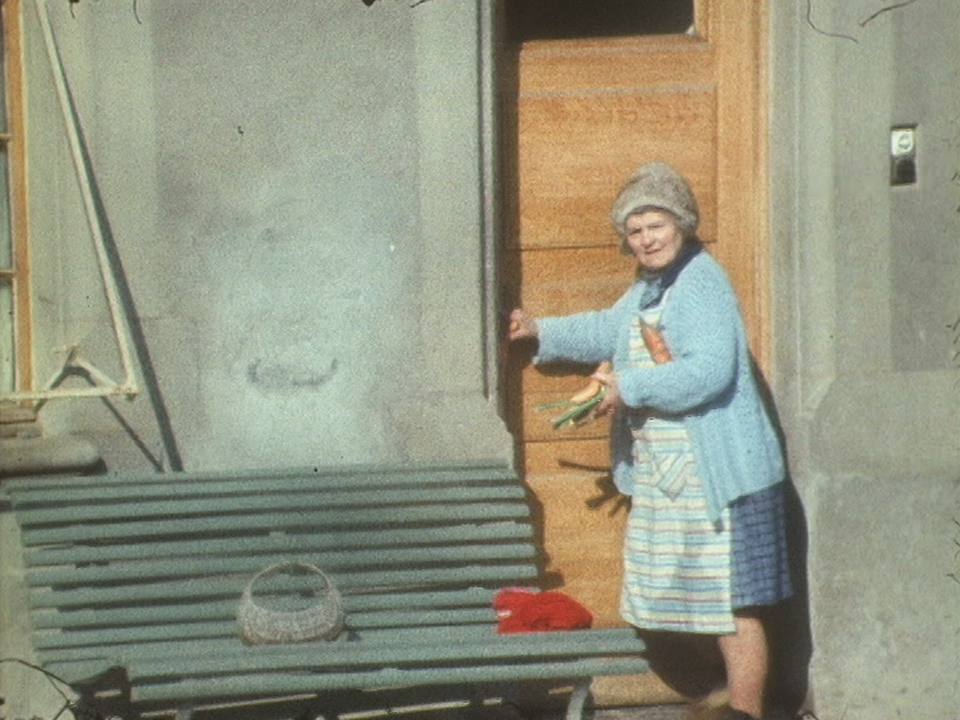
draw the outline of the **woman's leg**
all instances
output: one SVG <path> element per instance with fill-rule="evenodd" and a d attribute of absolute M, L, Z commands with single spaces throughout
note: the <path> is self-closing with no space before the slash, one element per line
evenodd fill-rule
<path fill-rule="evenodd" d="M 767 642 L 764 625 L 758 616 L 737 614 L 735 618 L 736 630 L 734 634 L 720 636 L 719 644 L 726 668 L 730 707 L 734 709 L 744 711 L 757 718 L 763 717 L 764 692 L 767 680 L 769 659 Z"/>

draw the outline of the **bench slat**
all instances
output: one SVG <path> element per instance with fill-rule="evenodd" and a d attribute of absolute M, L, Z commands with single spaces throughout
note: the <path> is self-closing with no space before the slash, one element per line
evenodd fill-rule
<path fill-rule="evenodd" d="M 180 640 L 161 640 L 156 642 L 61 648 L 40 654 L 40 659 L 49 670 L 54 664 L 62 668 L 80 663 L 96 666 L 94 674 L 121 663 L 125 664 L 134 659 L 174 659 L 186 656 L 216 655 L 225 658 L 248 650 L 236 630 L 221 637 L 197 638 L 187 643 Z M 349 637 L 351 642 L 361 642 L 365 645 L 385 647 L 400 645 L 446 645 L 462 643 L 473 644 L 497 637 L 494 623 L 419 627 L 413 632 L 408 628 L 370 628 L 357 631 L 348 629 L 342 637 Z M 305 643 L 302 647 L 329 650 L 339 644 L 339 640 L 335 643 Z M 63 677 L 77 677 L 68 672 Z"/>
<path fill-rule="evenodd" d="M 194 639 L 188 642 L 181 640 L 165 640 L 149 643 L 139 642 L 124 644 L 58 648 L 50 651 L 38 651 L 38 658 L 45 668 L 62 677 L 85 678 L 99 674 L 116 665 L 126 666 L 133 658 L 146 659 L 180 658 L 186 655 L 216 655 L 225 658 L 248 649 L 236 631 L 226 636 Z M 416 632 L 411 632 L 409 628 L 371 628 L 360 631 L 346 630 L 347 637 L 358 638 L 367 646 L 424 645 L 448 645 L 462 643 L 472 644 L 487 641 L 496 635 L 494 623 L 417 627 Z M 303 647 L 325 648 L 326 643 L 307 643 Z"/>
<path fill-rule="evenodd" d="M 397 526 L 424 523 L 521 520 L 529 516 L 529 510 L 519 503 L 466 503 L 461 505 L 417 506 L 405 509 L 402 516 L 393 516 L 378 509 L 341 510 L 328 512 L 315 511 L 303 517 L 293 513 L 255 513 L 214 517 L 183 519 L 172 518 L 161 520 L 105 523 L 89 522 L 81 525 L 35 529 L 24 528 L 21 534 L 23 545 L 30 545 L 94 542 L 103 539 L 119 540 L 156 537 L 168 539 L 179 536 L 199 536 L 212 533 L 234 533 L 238 535 L 252 531 L 271 531 L 303 527 L 323 527 L 327 529 L 341 529 Z"/>
<path fill-rule="evenodd" d="M 239 674 L 272 672 L 295 669 L 299 672 L 335 671 L 344 667 L 406 666 L 428 662 L 432 664 L 451 664 L 464 661 L 486 663 L 506 659 L 516 660 L 567 657 L 580 654 L 628 654 L 636 652 L 636 639 L 633 634 L 615 630 L 611 632 L 597 631 L 582 633 L 538 633 L 534 642 L 529 635 L 505 635 L 475 641 L 471 644 L 366 646 L 361 642 L 340 642 L 327 647 L 322 643 L 296 645 L 248 647 L 241 652 L 224 656 L 192 654 L 189 658 L 135 659 L 131 660 L 133 679 L 151 681 L 192 677 L 214 677 L 223 673 L 224 661 L 228 661 L 231 671 Z M 327 652 L 335 646 L 336 652 Z"/>
<path fill-rule="evenodd" d="M 91 609 L 35 611 L 33 615 L 34 626 L 38 629 L 100 627 L 177 622 L 187 617 L 197 621 L 233 618 L 239 603 L 235 597 L 225 601 L 163 604 L 155 602 L 145 606 Z M 356 613 L 373 613 L 401 609 L 479 608 L 489 610 L 495 591 L 484 588 L 471 588 L 467 590 L 419 592 L 386 592 L 362 595 L 347 595 L 343 597 L 345 612 L 352 620 Z"/>
<path fill-rule="evenodd" d="M 222 698 L 246 698 L 317 692 L 342 689 L 402 688 L 420 685 L 465 684 L 588 677 L 596 675 L 632 674 L 646 671 L 647 665 L 641 658 L 584 658 L 557 662 L 507 663 L 499 665 L 484 665 L 470 664 L 466 666 L 410 669 L 386 668 L 379 670 L 299 675 L 288 671 L 280 674 L 228 676 L 154 684 L 135 681 L 131 694 L 135 701 L 175 700 L 184 697 L 211 700 Z M 134 673 L 137 665 L 131 662 L 131 669 Z"/>
<path fill-rule="evenodd" d="M 351 507 L 380 508 L 386 513 L 396 506 L 405 507 L 424 504 L 495 502 L 512 499 L 523 503 L 526 497 L 522 488 L 506 485 L 455 485 L 427 489 L 411 488 L 396 489 L 387 494 L 380 488 L 363 491 L 278 493 L 246 495 L 224 495 L 209 497 L 174 497 L 164 500 L 112 503 L 92 501 L 83 504 L 17 510 L 22 527 L 27 528 L 38 525 L 72 525 L 83 521 L 106 522 L 113 520 L 140 520 L 158 517 L 218 516 L 253 511 L 261 512 L 326 510 Z"/>
<path fill-rule="evenodd" d="M 242 555 L 254 552 L 294 552 L 302 554 L 340 548 L 356 548 L 401 546 L 459 541 L 486 541 L 528 539 L 534 534 L 531 525 L 526 523 L 496 521 L 482 524 L 391 529 L 380 529 L 376 532 L 365 531 L 315 532 L 306 531 L 286 532 L 267 532 L 223 539 L 214 537 L 206 538 L 200 544 L 196 539 L 134 543 L 122 541 L 118 544 L 94 544 L 27 548 L 24 556 L 27 567 L 127 560 L 147 560 L 159 557 L 167 558 L 214 555 L 221 556 Z"/>
<path fill-rule="evenodd" d="M 30 593 L 31 606 L 35 608 L 64 607 L 96 607 L 122 603 L 151 602 L 184 598 L 210 598 L 239 597 L 249 577 L 244 575 L 231 578 L 201 578 L 160 583 L 146 583 L 121 587 L 83 588 L 64 590 L 39 589 Z M 374 574 L 360 572 L 356 573 L 332 574 L 333 582 L 342 590 L 389 587 L 463 586 L 522 582 L 535 580 L 539 573 L 530 564 L 497 565 L 499 566 L 470 565 L 434 568 L 413 568 L 379 571 Z"/>
<path fill-rule="evenodd" d="M 431 648 L 468 648 L 469 663 L 484 665 L 487 645 L 504 641 L 520 646 L 514 654 L 514 661 L 529 661 L 544 654 L 582 656 L 588 646 L 596 648 L 606 664 L 613 656 L 621 655 L 630 662 L 630 672 L 642 672 L 646 661 L 640 656 L 642 644 L 630 628 L 617 628 L 557 633 L 532 633 L 515 636 L 498 636 L 492 624 L 467 626 L 429 627 L 415 630 L 365 630 L 358 644 L 373 656 L 380 652 L 399 647 L 408 649 L 420 647 L 415 656 L 435 654 Z M 253 650 L 265 657 L 274 653 L 287 658 L 278 668 L 278 672 L 301 672 L 297 655 L 304 655 L 306 665 L 333 659 L 341 641 L 287 645 L 248 647 L 235 636 L 195 640 L 185 645 L 183 641 L 136 643 L 126 646 L 111 646 L 108 653 L 97 654 L 100 648 L 68 648 L 40 655 L 44 666 L 52 672 L 69 677 L 91 677 L 121 662 L 128 670 L 132 681 L 139 682 L 141 672 L 146 683 L 167 667 L 176 668 L 183 658 L 212 658 L 224 668 L 231 667 L 234 660 Z M 592 674 L 617 674 L 603 669 Z"/>
<path fill-rule="evenodd" d="M 66 483 L 59 476 L 13 477 L 4 479 L 4 486 L 17 500 L 42 499 L 56 502 L 65 490 L 76 491 L 92 490 L 99 497 L 109 497 L 111 492 L 118 491 L 120 496 L 129 491 L 120 488 L 134 488 L 133 492 L 142 492 L 150 488 L 170 487 L 173 476 L 178 493 L 184 487 L 216 487 L 224 483 L 247 485 L 258 482 L 283 483 L 289 480 L 315 482 L 322 486 L 355 486 L 364 484 L 376 486 L 411 483 L 428 484 L 451 482 L 488 482 L 495 481 L 516 482 L 516 474 L 500 461 L 493 461 L 403 464 L 367 464 L 262 470 L 246 470 L 162 473 L 117 476 L 108 474 L 71 477 Z"/>
<path fill-rule="evenodd" d="M 84 648 L 98 647 L 100 653 L 114 644 L 121 644 L 183 639 L 193 640 L 237 636 L 238 628 L 235 618 L 217 621 L 181 623 L 147 624 L 132 626 L 99 627 L 94 629 L 38 634 L 34 644 L 38 650 L 45 651 L 71 647 Z M 496 621 L 495 612 L 489 608 L 458 609 L 450 609 L 405 611 L 382 611 L 352 614 L 349 619 L 349 627 L 363 629 L 375 627 L 413 627 L 491 623 Z"/>
<path fill-rule="evenodd" d="M 318 555 L 304 552 L 266 555 L 259 554 L 231 557 L 203 557 L 163 559 L 72 567 L 62 567 L 30 570 L 26 575 L 29 586 L 114 583 L 126 580 L 139 582 L 172 578 L 188 578 L 240 573 L 254 573 L 273 564 L 293 560 L 309 561 L 322 567 L 325 572 L 346 571 L 395 565 L 498 561 L 537 557 L 537 550 L 530 544 L 485 543 L 470 545 L 455 545 L 382 548 L 352 552 L 344 551 L 331 551 Z"/>

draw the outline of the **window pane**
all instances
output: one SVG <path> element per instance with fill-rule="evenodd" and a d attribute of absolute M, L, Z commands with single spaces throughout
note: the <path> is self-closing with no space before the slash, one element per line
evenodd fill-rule
<path fill-rule="evenodd" d="M 687 32 L 694 25 L 694 0 L 507 0 L 507 33 L 512 41 L 647 35 L 678 34 Z"/>
<path fill-rule="evenodd" d="M 14 332 L 12 287 L 4 282 L 0 287 L 0 392 L 5 393 L 14 391 Z"/>
<path fill-rule="evenodd" d="M 13 260 L 12 253 L 12 242 L 10 216 L 8 159 L 6 146 L 0 146 L 0 268 L 11 269 Z"/>

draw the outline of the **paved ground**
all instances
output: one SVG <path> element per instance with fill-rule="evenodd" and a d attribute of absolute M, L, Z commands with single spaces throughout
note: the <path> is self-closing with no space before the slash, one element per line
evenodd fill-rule
<path fill-rule="evenodd" d="M 616 709 L 606 709 L 594 711 L 590 720 L 688 720 L 687 706 L 680 704 L 664 705 Z"/>

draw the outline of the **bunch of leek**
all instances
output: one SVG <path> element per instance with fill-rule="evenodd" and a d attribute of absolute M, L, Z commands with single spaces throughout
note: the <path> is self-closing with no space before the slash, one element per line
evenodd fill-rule
<path fill-rule="evenodd" d="M 593 412 L 605 397 L 607 390 L 606 386 L 594 377 L 586 387 L 567 400 L 539 405 L 534 408 L 538 412 L 552 409 L 567 408 L 563 413 L 553 418 L 552 425 L 555 430 L 563 429 L 569 427 L 577 427 L 586 423 L 593 419 Z M 598 372 L 604 373 L 609 372 L 609 363 L 604 363 L 598 368 Z"/>
<path fill-rule="evenodd" d="M 575 427 L 585 424 L 591 420 L 593 411 L 603 399 L 607 390 L 603 388 L 597 394 L 585 401 L 575 404 L 572 400 L 568 400 L 536 406 L 535 410 L 540 411 L 562 407 L 570 407 L 565 411 L 552 420 L 553 429 L 557 430 L 569 427 Z"/>

